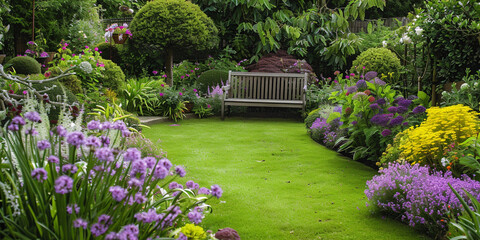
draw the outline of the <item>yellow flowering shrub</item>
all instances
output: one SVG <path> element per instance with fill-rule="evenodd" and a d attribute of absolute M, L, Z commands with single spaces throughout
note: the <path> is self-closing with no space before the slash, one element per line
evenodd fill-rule
<path fill-rule="evenodd" d="M 189 239 L 187 240 L 202 240 L 206 238 L 207 237 L 206 233 L 202 227 L 194 225 L 195 224 L 186 224 L 185 226 L 181 228 L 181 232 Z"/>
<path fill-rule="evenodd" d="M 478 117 L 479 113 L 475 112 L 469 107 L 461 105 L 455 105 L 441 108 L 435 107 L 427 109 L 427 119 L 418 126 L 413 126 L 397 135 L 392 146 L 388 148 L 381 159 L 382 162 L 387 162 L 397 160 L 401 161 L 405 160 L 412 164 L 418 163 L 432 165 L 439 165 L 440 159 L 444 156 L 444 151 L 451 143 L 460 143 L 464 141 L 468 138 L 477 134 L 480 122 Z M 392 159 L 394 156 L 399 158 Z"/>

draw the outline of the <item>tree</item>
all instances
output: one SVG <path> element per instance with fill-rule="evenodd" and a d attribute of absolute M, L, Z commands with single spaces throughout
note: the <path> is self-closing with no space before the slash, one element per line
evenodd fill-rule
<path fill-rule="evenodd" d="M 209 49 L 217 46 L 218 39 L 217 37 L 218 31 L 213 22 L 206 14 L 202 12 L 198 6 L 190 2 L 183 0 L 156 0 L 148 3 L 138 11 L 133 20 L 130 27 L 135 41 L 140 42 L 146 45 L 153 45 L 152 48 L 157 47 L 161 48 L 165 52 L 166 62 L 167 84 L 173 85 L 172 71 L 173 63 L 173 56 L 175 51 L 189 48 L 199 50 Z"/>

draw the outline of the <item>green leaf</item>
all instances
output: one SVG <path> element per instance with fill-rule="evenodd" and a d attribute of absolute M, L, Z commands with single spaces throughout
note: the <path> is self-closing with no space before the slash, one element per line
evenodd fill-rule
<path fill-rule="evenodd" d="M 329 123 L 335 119 L 342 117 L 340 116 L 342 115 L 338 112 L 332 112 L 329 116 L 327 120 L 327 123 Z"/>
<path fill-rule="evenodd" d="M 422 91 L 418 91 L 418 95 L 417 93 L 418 98 L 423 100 L 427 99 L 428 95 L 424 92 Z"/>
<path fill-rule="evenodd" d="M 371 34 L 373 31 L 373 27 L 372 22 L 369 22 L 367 26 L 367 30 L 368 34 Z"/>

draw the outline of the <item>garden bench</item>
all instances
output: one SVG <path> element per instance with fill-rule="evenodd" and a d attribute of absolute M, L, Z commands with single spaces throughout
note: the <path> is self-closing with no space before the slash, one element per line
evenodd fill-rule
<path fill-rule="evenodd" d="M 222 121 L 224 118 L 225 106 L 242 106 L 265 107 L 300 108 L 305 111 L 305 95 L 307 87 L 307 73 L 276 73 L 254 72 L 234 72 L 230 71 L 227 83 L 223 88 L 224 92 L 222 103 L 221 112 Z"/>

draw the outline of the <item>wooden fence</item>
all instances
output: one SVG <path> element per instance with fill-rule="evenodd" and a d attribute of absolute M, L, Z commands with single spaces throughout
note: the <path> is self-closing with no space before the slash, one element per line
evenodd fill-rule
<path fill-rule="evenodd" d="M 102 21 L 104 29 L 105 28 L 106 28 L 111 25 L 111 24 L 116 23 L 120 26 L 121 25 L 124 23 L 128 23 L 126 24 L 130 25 L 130 23 L 133 19 L 133 17 L 124 17 L 126 18 L 121 18 L 103 19 Z"/>
<path fill-rule="evenodd" d="M 370 22 L 374 26 L 378 24 L 378 22 L 383 22 L 383 26 L 389 27 L 398 26 L 400 23 L 402 27 L 403 26 L 406 25 L 409 21 L 407 17 L 399 17 L 395 18 L 374 19 L 359 20 L 351 21 L 350 20 L 349 25 L 350 31 L 354 33 L 365 32 L 367 32 L 367 27 Z"/>

